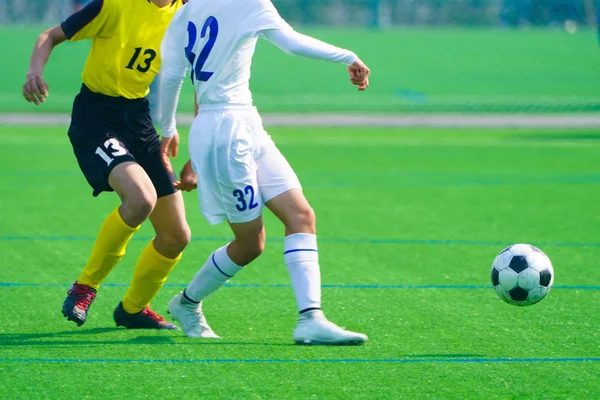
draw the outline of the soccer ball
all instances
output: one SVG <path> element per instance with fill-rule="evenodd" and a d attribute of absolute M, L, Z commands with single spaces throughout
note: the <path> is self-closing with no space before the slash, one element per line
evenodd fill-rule
<path fill-rule="evenodd" d="M 554 273 L 551 261 L 543 251 L 529 244 L 515 244 L 504 249 L 495 257 L 491 270 L 491 280 L 495 291 L 501 299 L 510 304 L 520 306 L 526 306 L 534 304 L 542 300 L 547 294 L 551 288 L 554 280 Z"/>

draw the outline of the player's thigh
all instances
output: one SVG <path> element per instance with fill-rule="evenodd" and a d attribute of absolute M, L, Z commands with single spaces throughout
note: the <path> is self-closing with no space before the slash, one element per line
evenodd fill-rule
<path fill-rule="evenodd" d="M 109 186 L 120 196 L 122 203 L 143 213 L 149 214 L 155 206 L 157 199 L 156 191 L 152 182 L 142 167 L 138 163 L 130 161 L 117 164 L 110 172 L 108 180 Z"/>
<path fill-rule="evenodd" d="M 176 245 L 180 244 L 184 246 L 190 241 L 191 232 L 186 219 L 185 207 L 182 194 L 179 190 L 173 194 L 161 197 L 157 200 L 156 205 L 149 217 L 158 238 L 170 244 Z"/>
<path fill-rule="evenodd" d="M 266 141 L 264 154 L 257 162 L 258 168 L 257 173 L 259 186 L 266 205 L 284 224 L 286 228 L 286 234 L 301 232 L 314 233 L 315 218 L 313 210 L 302 192 L 301 185 L 295 173 L 286 159 L 269 137 Z"/>

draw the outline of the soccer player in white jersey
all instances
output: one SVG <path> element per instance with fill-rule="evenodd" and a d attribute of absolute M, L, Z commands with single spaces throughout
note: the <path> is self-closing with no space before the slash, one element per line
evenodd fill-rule
<path fill-rule="evenodd" d="M 289 272 L 299 312 L 298 323 L 292 337 L 297 344 L 358 345 L 368 340 L 366 335 L 345 330 L 326 319 L 321 309 L 321 283 L 314 212 L 303 194 L 297 176 L 263 128 L 261 118 L 253 106 L 249 84 L 251 63 L 258 37 L 262 37 L 289 54 L 344 64 L 348 68 L 351 82 L 363 91 L 367 88 L 370 71 L 354 53 L 297 33 L 281 18 L 270 0 L 191 0 L 173 19 L 162 42 L 162 77 L 159 88 L 163 140 L 172 141 L 166 148 L 175 148 L 179 142 L 175 122 L 175 111 L 182 83 L 188 68 L 195 90 L 200 110 L 191 127 L 189 141 L 190 160 L 181 172 L 179 189 L 190 190 L 198 186 L 200 209 L 210 224 L 228 221 L 235 236 L 234 240 L 212 253 L 184 291 L 175 296 L 169 303 L 169 311 L 181 324 L 188 337 L 218 337 L 208 325 L 202 313 L 202 301 L 228 281 L 263 252 L 265 240 L 262 210 L 264 204 L 285 224 L 284 260 Z"/>

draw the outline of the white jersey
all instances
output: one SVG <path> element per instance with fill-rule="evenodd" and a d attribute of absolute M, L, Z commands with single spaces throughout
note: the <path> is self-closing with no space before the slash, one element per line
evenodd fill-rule
<path fill-rule="evenodd" d="M 281 18 L 270 0 L 191 0 L 172 20 L 165 40 L 175 39 L 175 43 L 167 47 L 174 48 L 181 63 L 190 66 L 190 76 L 194 85 L 198 104 L 223 103 L 252 104 L 252 99 L 249 84 L 251 63 L 259 33 L 264 30 L 289 28 L 288 24 Z M 181 46 L 183 38 L 188 38 L 186 46 Z"/>
<path fill-rule="evenodd" d="M 195 89 L 197 102 L 200 106 L 209 104 L 252 105 L 252 97 L 249 86 L 251 64 L 258 37 L 262 36 L 289 54 L 351 65 L 357 58 L 354 53 L 297 33 L 283 20 L 270 0 L 191 0 L 177 11 L 164 36 L 161 47 L 161 72 L 160 98 L 162 132 L 164 137 L 170 137 L 176 132 L 174 115 L 182 80 L 188 70 Z"/>

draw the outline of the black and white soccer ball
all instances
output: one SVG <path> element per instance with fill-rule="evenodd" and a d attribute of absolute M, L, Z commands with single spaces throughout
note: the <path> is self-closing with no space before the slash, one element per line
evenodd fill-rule
<path fill-rule="evenodd" d="M 546 254 L 538 248 L 528 244 L 515 244 L 504 249 L 495 257 L 491 270 L 491 280 L 495 291 L 501 299 L 510 304 L 520 306 L 526 306 L 534 304 L 540 301 L 547 295 L 553 284 L 554 274 L 552 263 Z"/>

